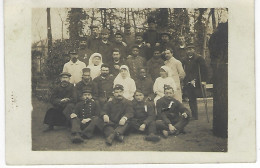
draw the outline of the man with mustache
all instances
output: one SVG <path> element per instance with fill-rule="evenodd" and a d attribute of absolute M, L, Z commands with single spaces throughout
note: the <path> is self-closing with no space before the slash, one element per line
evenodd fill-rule
<path fill-rule="evenodd" d="M 121 54 L 120 50 L 118 48 L 114 48 L 112 52 L 112 59 L 109 63 L 109 67 L 110 67 L 109 69 L 111 74 L 113 74 L 113 76 L 117 76 L 119 74 L 121 65 L 125 65 L 125 62 L 122 57 Z"/>
<path fill-rule="evenodd" d="M 64 63 L 63 72 L 66 72 L 71 74 L 70 80 L 70 84 L 71 83 L 75 85 L 80 81 L 81 81 L 82 77 L 82 69 L 85 68 L 86 68 L 86 64 L 83 62 L 78 60 L 78 56 L 77 51 L 73 50 L 69 52 L 71 60 L 65 64 Z"/>
<path fill-rule="evenodd" d="M 95 78 L 93 81 L 97 87 L 97 101 L 98 99 L 102 108 L 107 101 L 112 99 L 113 95 L 113 86 L 114 76 L 110 74 L 110 70 L 107 64 L 102 64 L 101 69 L 101 75 Z"/>
<path fill-rule="evenodd" d="M 89 64 L 89 59 L 90 57 L 93 53 L 93 51 L 88 48 L 87 39 L 85 37 L 81 37 L 80 40 L 78 53 L 79 57 L 79 60 L 83 62 L 87 65 Z"/>
<path fill-rule="evenodd" d="M 52 95 L 50 99 L 50 102 L 53 106 L 53 108 L 49 109 L 46 113 L 44 120 L 44 124 L 48 124 L 48 128 L 44 131 L 50 131 L 54 129 L 54 126 L 66 126 L 67 122 L 67 121 L 63 113 L 64 110 L 65 112 L 67 108 L 70 109 L 72 108 L 70 107 L 74 107 L 75 100 L 76 100 L 74 87 L 73 84 L 69 83 L 70 78 L 72 74 L 65 72 L 64 72 L 59 75 L 60 77 L 60 82 L 52 91 Z"/>
<path fill-rule="evenodd" d="M 186 94 L 189 100 L 189 104 L 192 114 L 192 119 L 197 120 L 198 120 L 198 115 L 197 94 L 199 90 L 200 92 L 201 86 L 201 85 L 205 86 L 206 85 L 207 73 L 207 69 L 205 61 L 203 57 L 199 56 L 195 53 L 195 47 L 192 43 L 186 47 L 186 49 L 187 55 L 183 62 L 184 68 L 186 75 L 183 82 L 184 86 L 183 91 L 184 89 L 185 96 Z"/>
<path fill-rule="evenodd" d="M 132 118 L 133 116 L 133 111 L 132 102 L 128 100 L 123 97 L 124 89 L 122 85 L 118 84 L 116 84 L 113 90 L 113 92 L 114 98 L 105 105 L 103 111 L 101 115 L 103 120 L 104 128 L 104 132 L 106 139 L 107 146 L 108 145 L 112 145 L 114 138 L 120 142 L 122 142 L 124 138 L 124 133 L 128 125 L 128 120 Z"/>

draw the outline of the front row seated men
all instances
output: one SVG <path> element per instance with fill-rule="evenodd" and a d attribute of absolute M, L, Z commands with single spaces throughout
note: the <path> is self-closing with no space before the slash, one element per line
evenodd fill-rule
<path fill-rule="evenodd" d="M 93 99 L 92 94 L 92 90 L 87 88 L 82 91 L 82 95 L 80 101 L 75 105 L 73 104 L 75 99 L 73 85 L 69 83 L 70 73 L 61 73 L 61 84 L 55 89 L 51 100 L 54 106 L 52 111 L 48 110 L 45 117 L 44 123 L 49 125 L 48 130 L 52 130 L 54 125 L 61 125 L 59 124 L 62 120 L 64 123 L 69 121 L 71 125 L 71 139 L 73 143 L 78 143 L 83 142 L 83 138 L 92 138 L 96 127 L 104 133 L 107 145 L 112 145 L 114 139 L 123 142 L 125 132 L 131 128 L 138 130 L 142 132 L 147 132 L 147 135 L 144 140 L 157 142 L 161 138 L 155 134 L 157 130 L 163 133 L 164 137 L 174 134 L 176 135 L 182 132 L 189 120 L 189 116 L 188 111 L 180 102 L 173 98 L 174 92 L 172 87 L 166 85 L 165 90 L 165 96 L 161 98 L 157 101 L 156 107 L 158 115 L 156 120 L 154 105 L 149 101 L 145 101 L 143 92 L 139 90 L 136 91 L 132 102 L 123 97 L 124 89 L 122 85 L 116 84 L 113 89 L 113 98 L 105 104 L 103 110 L 101 109 L 98 101 Z"/>
<path fill-rule="evenodd" d="M 156 126 L 159 131 L 163 133 L 163 135 L 165 138 L 169 135 L 177 135 L 180 133 L 184 133 L 184 127 L 188 124 L 189 120 L 189 113 L 188 109 L 183 106 L 184 105 L 174 98 L 173 99 L 174 92 L 173 88 L 171 86 L 165 85 L 164 88 L 164 97 L 161 98 L 157 101 L 156 106 L 158 116 L 158 120 L 156 120 Z"/>

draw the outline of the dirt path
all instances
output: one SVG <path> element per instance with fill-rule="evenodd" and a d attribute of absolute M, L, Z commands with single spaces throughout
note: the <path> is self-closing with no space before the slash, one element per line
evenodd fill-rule
<path fill-rule="evenodd" d="M 54 130 L 56 131 L 45 133 L 41 132 L 47 127 L 43 123 L 43 119 L 46 111 L 51 105 L 39 101 L 35 98 L 33 98 L 32 101 L 34 109 L 32 112 L 32 150 L 39 151 L 37 150 L 43 151 L 47 150 L 56 151 L 64 150 L 67 151 L 187 151 L 191 151 L 218 152 L 222 152 L 227 151 L 227 139 L 220 138 L 213 136 L 212 131 L 212 110 L 213 102 L 212 100 L 208 100 L 209 115 L 210 119 L 210 123 L 207 122 L 203 101 L 199 101 L 199 120 L 190 122 L 185 129 L 186 134 L 182 134 L 177 136 L 172 136 L 166 139 L 162 138 L 160 142 L 156 143 L 148 142 L 143 140 L 144 135 L 138 134 L 131 134 L 125 137 L 124 143 L 115 142 L 112 146 L 107 146 L 104 139 L 101 134 L 93 138 L 94 139 L 84 141 L 84 143 L 80 144 L 72 144 L 70 140 L 70 133 L 68 129 L 63 127 L 59 127 Z M 184 105 L 188 106 L 187 104 Z"/>

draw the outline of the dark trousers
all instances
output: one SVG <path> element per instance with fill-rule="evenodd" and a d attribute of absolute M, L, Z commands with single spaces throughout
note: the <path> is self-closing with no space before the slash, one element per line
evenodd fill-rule
<path fill-rule="evenodd" d="M 181 116 L 177 116 L 170 120 L 172 125 L 178 130 L 181 131 L 183 131 L 184 127 L 188 124 L 189 120 L 189 118 L 185 118 Z M 169 131 L 169 127 L 168 124 L 167 124 L 162 120 L 156 120 L 156 128 L 160 131 L 165 130 Z"/>
<path fill-rule="evenodd" d="M 131 119 L 129 122 L 129 126 L 130 128 L 128 129 L 134 128 L 132 129 L 139 130 L 140 126 L 143 124 L 143 120 L 135 119 Z M 154 134 L 156 133 L 156 125 L 155 121 L 153 121 L 148 124 L 146 126 L 145 131 L 149 134 L 147 135 Z"/>
<path fill-rule="evenodd" d="M 104 123 L 103 121 L 103 130 L 105 137 L 107 137 L 112 134 L 117 133 L 121 135 L 124 135 L 125 132 L 128 127 L 129 123 L 128 122 L 124 123 L 126 124 L 122 126 L 117 123 L 111 122 L 111 121 L 108 123 Z"/>
<path fill-rule="evenodd" d="M 197 98 L 197 93 L 199 88 L 198 87 L 194 87 L 190 84 L 187 84 L 184 88 L 184 92 L 187 97 L 188 97 L 189 101 L 189 105 L 192 113 L 192 117 L 196 119 L 198 119 L 198 113 Z"/>

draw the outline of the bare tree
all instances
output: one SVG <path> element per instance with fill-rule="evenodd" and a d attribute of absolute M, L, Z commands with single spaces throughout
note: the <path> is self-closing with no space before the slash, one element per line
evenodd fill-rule
<path fill-rule="evenodd" d="M 50 8 L 47 8 L 47 29 L 48 33 L 47 31 L 48 43 L 48 56 L 50 57 L 51 56 L 52 48 L 52 38 L 51 23 Z"/>

